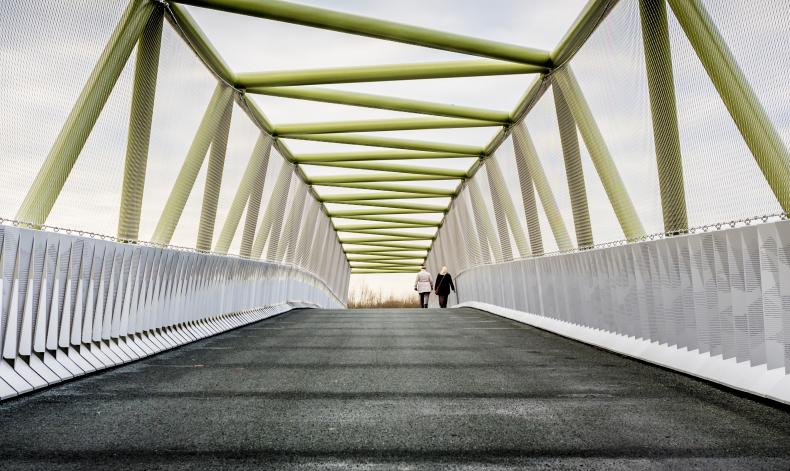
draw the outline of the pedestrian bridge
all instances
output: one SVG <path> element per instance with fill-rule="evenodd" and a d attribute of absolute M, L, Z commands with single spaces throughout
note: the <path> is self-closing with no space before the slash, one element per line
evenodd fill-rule
<path fill-rule="evenodd" d="M 788 11 L 767 0 L 733 4 L 703 0 L 591 0 L 544 40 L 548 48 L 521 46 L 569 8 L 567 2 L 517 2 L 494 13 L 481 2 L 459 2 L 453 12 L 414 2 L 418 17 L 400 2 L 363 2 L 350 13 L 277 0 L 126 0 L 72 4 L 12 1 L 0 5 L 0 65 L 4 71 L 0 125 L 0 387 L 1 458 L 15 468 L 123 464 L 136 467 L 343 466 L 397 467 L 646 466 L 787 468 L 790 462 L 790 221 L 790 147 Z M 412 275 L 423 264 L 434 274 L 446 264 L 455 278 L 454 310 L 345 310 L 351 277 Z M 449 33 L 452 16 L 472 31 Z"/>

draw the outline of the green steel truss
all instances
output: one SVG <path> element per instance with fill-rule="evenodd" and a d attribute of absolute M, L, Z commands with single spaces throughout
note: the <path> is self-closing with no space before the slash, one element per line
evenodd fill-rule
<path fill-rule="evenodd" d="M 521 257 L 543 254 L 535 201 L 539 200 L 560 249 L 574 248 L 552 194 L 562 188 L 551 188 L 522 118 L 550 86 L 554 92 L 564 157 L 569 176 L 568 184 L 576 232 L 576 247 L 584 248 L 593 244 L 576 132 L 577 128 L 627 239 L 636 239 L 646 235 L 640 219 L 576 79 L 567 64 L 618 0 L 590 0 L 554 51 L 546 51 L 276 0 L 178 0 L 168 3 L 150 0 L 131 0 L 18 211 L 16 219 L 43 226 L 135 44 L 139 44 L 118 231 L 119 239 L 137 240 L 163 19 L 167 19 L 219 81 L 156 227 L 154 242 L 169 243 L 203 162 L 209 160 L 197 248 L 226 253 L 247 207 L 241 256 L 260 258 L 267 239 L 272 242 L 267 256 L 279 259 L 296 248 L 278 244 L 278 238 L 298 231 L 306 191 L 315 196 L 332 222 L 354 273 L 413 273 L 424 261 L 453 201 L 467 185 L 476 195 L 472 202 L 476 218 L 488 222 L 477 186 L 466 184 L 512 132 L 529 236 L 529 245 L 517 218 L 510 193 L 494 160 L 488 168 L 493 200 L 498 202 L 494 223 L 475 228 L 486 233 L 480 244 L 491 244 L 495 259 L 510 258 L 509 226 Z M 666 13 L 668 3 L 710 77 L 783 209 L 790 212 L 790 156 L 724 41 L 699 0 L 640 0 L 640 8 L 665 227 L 666 233 L 682 233 L 688 229 Z M 243 73 L 232 71 L 182 4 L 477 56 L 473 60 Z M 504 111 L 315 87 L 326 84 L 502 75 L 536 74 L 535 80 L 512 110 Z M 233 100 L 240 104 L 262 131 L 217 242 L 212 240 L 228 127 Z M 246 93 L 426 115 L 422 118 L 271 124 Z M 469 127 L 498 128 L 493 140 L 481 147 L 445 142 L 430 142 L 372 136 L 368 132 Z M 260 199 L 271 146 L 293 165 L 284 166 L 275 184 L 275 195 L 263 209 Z M 285 144 L 290 139 L 357 145 L 359 151 L 294 155 Z M 473 163 L 465 170 L 432 165 L 408 165 L 401 161 L 467 158 Z M 294 174 L 307 185 L 285 216 L 286 190 Z M 304 171 L 312 166 L 336 169 L 333 175 L 308 177 Z M 319 186 L 348 192 L 316 191 Z M 256 226 L 259 209 L 263 210 L 263 222 Z M 438 181 L 451 182 L 445 189 Z"/>

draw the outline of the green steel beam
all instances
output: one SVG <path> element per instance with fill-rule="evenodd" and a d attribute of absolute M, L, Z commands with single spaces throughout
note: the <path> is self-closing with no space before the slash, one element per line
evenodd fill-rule
<path fill-rule="evenodd" d="M 554 82 L 559 85 L 572 113 L 589 153 L 625 236 L 629 240 L 644 237 L 646 233 L 611 155 L 578 83 L 575 78 L 570 68 L 566 67 L 553 73 Z"/>
<path fill-rule="evenodd" d="M 314 69 L 285 71 L 241 73 L 236 76 L 236 85 L 242 88 L 273 87 L 349 83 L 432 79 L 466 77 L 541 73 L 549 72 L 549 68 L 515 63 L 486 60 L 465 60 L 428 63 L 415 63 Z"/>
<path fill-rule="evenodd" d="M 401 244 L 396 240 L 394 241 L 373 241 L 362 244 L 355 244 L 352 242 L 343 242 L 343 244 L 348 245 L 364 245 L 374 247 L 378 247 L 395 249 L 416 250 L 430 250 L 430 243 L 426 246 L 417 246 L 406 244 Z"/>
<path fill-rule="evenodd" d="M 193 49 L 201 60 L 222 80 L 227 84 L 231 85 L 235 83 L 236 79 L 234 73 L 224 61 L 217 50 L 210 42 L 205 34 L 185 8 L 173 2 L 167 4 L 175 23 L 179 27 L 175 29 L 181 31 L 186 38 L 188 43 Z"/>
<path fill-rule="evenodd" d="M 338 229 L 338 231 L 360 234 L 371 235 L 393 236 L 396 237 L 410 238 L 418 240 L 432 240 L 436 238 L 436 233 L 432 234 L 415 233 L 390 229 L 373 229 L 357 230 L 353 229 L 345 230 Z"/>
<path fill-rule="evenodd" d="M 280 137 L 287 138 L 291 135 L 348 133 L 353 132 L 368 132 L 435 129 L 479 127 L 493 127 L 502 125 L 495 122 L 457 118 L 441 118 L 432 117 L 428 118 L 412 118 L 346 121 L 328 122 L 283 124 L 275 126 L 275 135 Z"/>
<path fill-rule="evenodd" d="M 358 262 L 350 262 L 351 268 L 374 268 L 378 267 L 387 268 L 391 267 L 394 268 L 403 268 L 407 267 L 420 268 L 423 264 L 420 262 Z"/>
<path fill-rule="evenodd" d="M 382 208 L 374 210 L 370 209 L 350 210 L 328 210 L 328 215 L 331 217 L 350 218 L 357 219 L 382 220 L 380 219 L 372 219 L 363 216 L 371 216 L 378 217 L 384 215 L 417 214 L 442 214 L 444 210 L 405 209 L 391 208 Z"/>
<path fill-rule="evenodd" d="M 378 182 L 399 182 L 406 181 L 410 182 L 415 181 L 429 181 L 450 180 L 455 179 L 441 175 L 396 174 L 383 174 L 378 174 L 333 175 L 319 176 L 308 177 L 307 182 L 313 185 L 321 185 L 332 186 L 336 184 Z"/>
<path fill-rule="evenodd" d="M 572 209 L 577 246 L 582 249 L 594 246 L 583 169 L 576 125 L 569 107 L 559 86 L 553 86 L 552 88 L 564 161 L 566 177 Z M 539 224 L 535 215 L 535 223 L 539 229 Z M 532 197 L 534 206 L 534 191 Z"/>
<path fill-rule="evenodd" d="M 401 151 L 373 151 L 369 152 L 346 152 L 332 153 L 300 154 L 294 155 L 294 161 L 298 163 L 309 164 L 316 162 L 340 162 L 363 161 L 400 160 L 429 159 L 466 158 L 476 158 L 480 156 L 476 155 L 468 155 L 446 152 Z"/>
<path fill-rule="evenodd" d="M 569 235 L 542 165 L 531 137 L 523 122 L 516 126 L 513 132 L 513 140 L 517 158 L 523 159 L 528 169 L 553 234 L 557 246 L 560 251 L 567 251 L 573 248 Z"/>
<path fill-rule="evenodd" d="M 289 190 L 293 171 L 292 167 L 284 162 L 280 169 L 272 191 L 270 199 L 256 233 L 250 255 L 250 258 L 257 260 L 261 258 L 268 239 L 274 230 L 280 231 L 279 225 L 275 224 L 277 217 L 281 221 Z M 272 235 L 272 240 L 277 236 Z"/>
<path fill-rule="evenodd" d="M 559 43 L 557 47 L 551 53 L 552 61 L 555 68 L 559 67 L 567 63 L 583 45 L 595 30 L 600 23 L 618 2 L 618 0 L 590 0 L 586 5 Z"/>
<path fill-rule="evenodd" d="M 345 251 L 346 254 L 349 261 L 357 261 L 372 260 L 377 258 L 400 259 L 425 259 L 427 255 L 427 251 L 422 251 L 423 253 L 418 254 L 400 253 L 394 252 L 389 249 L 383 249 L 379 251 Z M 367 258 L 355 258 L 360 256 L 365 257 L 375 257 L 371 259 Z"/>
<path fill-rule="evenodd" d="M 150 140 L 150 134 L 158 71 L 163 21 L 163 9 L 159 8 L 153 11 L 138 41 L 128 134 L 117 233 L 118 239 L 133 241 L 139 239 L 139 227 Z"/>
<path fill-rule="evenodd" d="M 389 208 L 393 208 L 401 210 L 424 210 L 432 213 L 441 212 L 443 213 L 447 211 L 447 206 L 432 205 L 419 203 L 399 202 L 389 201 L 385 202 L 375 201 L 344 201 L 343 204 L 357 205 L 374 207 Z M 376 213 L 379 214 L 384 214 L 383 210 Z"/>
<path fill-rule="evenodd" d="M 145 28 L 153 11 L 162 7 L 149 1 L 131 0 L 97 62 L 79 96 L 26 195 L 16 215 L 16 220 L 38 225 L 44 224 L 81 152 L 138 39 Z"/>
<path fill-rule="evenodd" d="M 352 269 L 351 274 L 383 274 L 406 273 L 416 273 L 420 270 L 414 269 Z"/>
<path fill-rule="evenodd" d="M 443 168 L 415 166 L 373 162 L 322 162 L 309 164 L 311 165 L 331 167 L 391 172 L 411 174 L 441 176 L 450 179 L 466 178 L 468 173 L 464 170 L 459 170 Z"/>
<path fill-rule="evenodd" d="M 221 114 L 221 118 L 213 137 L 211 145 L 207 169 L 196 244 L 196 250 L 207 251 L 211 250 L 216 219 L 216 214 L 224 169 L 228 137 L 233 107 L 233 100 L 229 97 L 223 110 L 218 110 Z"/>
<path fill-rule="evenodd" d="M 277 0 L 181 0 L 182 3 L 255 17 L 381 39 L 501 60 L 512 62 L 548 67 L 552 65 L 549 53 L 542 50 L 477 38 L 389 21 Z"/>
<path fill-rule="evenodd" d="M 381 192 L 373 194 L 365 193 L 339 194 L 320 195 L 319 200 L 323 202 L 343 203 L 360 202 L 371 200 L 407 199 L 424 198 L 434 198 L 438 197 L 435 195 L 416 193 L 408 193 L 394 192 Z"/>
<path fill-rule="evenodd" d="M 391 258 L 384 256 L 364 259 L 348 259 L 352 266 L 362 263 L 369 263 L 393 265 L 409 265 L 422 264 L 426 257 L 397 258 Z"/>
<path fill-rule="evenodd" d="M 415 256 L 421 257 L 422 256 L 427 255 L 427 249 L 399 249 L 382 247 L 380 248 L 356 249 L 348 249 L 344 250 L 345 253 L 353 255 L 378 255 L 385 252 L 389 256 L 402 256 L 407 257 L 414 256 L 416 252 L 421 252 Z"/>
<path fill-rule="evenodd" d="M 446 104 L 435 103 L 409 99 L 313 87 L 252 87 L 245 89 L 247 93 L 261 94 L 271 96 L 338 104 L 397 111 L 485 121 L 500 124 L 509 124 L 509 113 L 505 112 Z"/>
<path fill-rule="evenodd" d="M 496 159 L 492 157 L 487 163 L 487 176 L 489 177 L 490 187 L 495 190 L 496 197 L 503 212 L 517 247 L 520 257 L 527 257 L 532 255 L 523 228 L 517 215 L 514 203 L 510 195 L 511 192 L 506 190 L 506 184 L 504 177 Z"/>
<path fill-rule="evenodd" d="M 218 83 L 206 109 L 205 114 L 198 128 L 163 210 L 152 237 L 153 242 L 161 244 L 169 244 L 171 239 L 204 161 L 212 140 L 217 133 L 225 106 L 232 98 L 232 89 Z"/>
<path fill-rule="evenodd" d="M 684 181 L 672 65 L 671 52 L 665 1 L 640 0 L 640 13 L 649 93 L 651 106 L 653 130 L 665 233 L 684 233 L 688 231 L 688 222 L 684 186 Z"/>
<path fill-rule="evenodd" d="M 718 92 L 783 210 L 790 213 L 790 154 L 781 137 L 778 133 L 718 30 L 700 0 L 669 0 L 670 6 Z"/>
<path fill-rule="evenodd" d="M 241 245 L 239 254 L 243 257 L 249 257 L 250 255 L 259 213 L 262 192 L 265 181 L 272 141 L 270 137 L 264 133 L 260 133 L 234 197 L 217 241 L 214 251 L 223 254 L 227 253 L 233 240 L 245 208 L 247 206 L 247 215 L 244 226 Z"/>
<path fill-rule="evenodd" d="M 352 232 L 355 231 L 364 231 L 372 229 L 406 229 L 423 228 L 438 227 L 440 223 L 434 223 L 430 226 L 419 224 L 382 223 L 377 224 L 360 224 L 338 225 L 334 226 L 336 231 Z"/>
<path fill-rule="evenodd" d="M 295 134 L 286 136 L 288 139 L 304 140 L 366 146 L 393 148 L 418 151 L 441 152 L 464 154 L 464 156 L 473 155 L 483 155 L 485 149 L 474 146 L 400 139 L 371 136 L 356 134 Z"/>
<path fill-rule="evenodd" d="M 373 215 L 367 216 L 339 216 L 346 219 L 370 221 L 408 224 L 420 226 L 431 227 L 441 225 L 441 221 L 429 221 L 420 219 L 412 218 L 393 217 Z"/>
<path fill-rule="evenodd" d="M 368 183 L 362 182 L 360 183 L 336 183 L 324 184 L 324 186 L 344 188 L 363 189 L 385 191 L 394 191 L 408 193 L 417 193 L 441 197 L 453 196 L 456 190 L 451 190 L 439 188 L 420 187 L 409 185 L 401 185 L 389 183 Z"/>
<path fill-rule="evenodd" d="M 516 164 L 526 221 L 530 244 L 531 253 L 535 256 L 542 256 L 544 253 L 542 234 L 538 212 L 533 181 L 529 168 L 526 163 L 525 159 L 518 157 L 520 151 L 514 139 L 513 144 Z M 574 126 L 573 131 L 575 135 L 576 130 Z"/>
<path fill-rule="evenodd" d="M 388 237 L 376 237 L 349 239 L 340 237 L 340 242 L 343 244 L 366 245 L 375 245 L 375 243 L 390 242 L 400 242 L 430 240 L 433 238 L 417 239 L 410 237 Z"/>

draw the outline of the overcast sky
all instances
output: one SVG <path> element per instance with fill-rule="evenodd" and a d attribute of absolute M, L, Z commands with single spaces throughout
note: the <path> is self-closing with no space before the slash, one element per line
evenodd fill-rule
<path fill-rule="evenodd" d="M 125 1 L 73 0 L 43 4 L 24 0 L 0 2 L 0 67 L 4 86 L 0 88 L 0 217 L 13 217 L 125 6 Z M 661 214 L 637 1 L 622 0 L 571 64 L 648 233 L 661 231 Z M 674 17 L 670 14 L 670 31 L 690 222 L 697 225 L 778 212 L 779 208 L 732 121 Z M 243 72 L 469 59 L 458 54 L 189 7 L 190 11 L 234 71 Z M 584 0 L 405 0 L 397 1 L 345 0 L 301 0 L 302 3 L 548 50 L 553 49 L 584 5 Z M 140 238 L 149 239 L 216 82 L 166 24 L 163 39 Z M 117 221 L 134 67 L 133 52 L 47 223 L 114 235 Z M 746 2 L 705 0 L 705 4 L 785 143 L 790 142 L 790 116 L 786 75 L 790 61 L 785 38 L 790 9 L 777 9 L 771 0 Z M 511 111 L 533 79 L 530 75 L 330 85 L 334 88 Z M 573 226 L 551 93 L 547 93 L 525 119 L 571 235 Z M 274 124 L 415 116 L 411 114 L 256 96 L 254 100 Z M 235 108 L 218 213 L 218 232 L 259 131 Z M 619 239 L 623 236 L 590 159 L 582 145 L 584 170 L 596 243 Z M 496 127 L 392 132 L 371 134 L 484 146 L 497 131 Z M 202 195 L 197 189 L 191 195 L 172 243 L 193 247 Z M 511 143 L 508 139 L 496 153 L 519 213 L 522 209 Z M 367 277 L 368 283 L 387 292 L 411 293 L 412 275 Z M 286 143 L 295 153 L 361 150 L 353 146 L 290 140 Z M 273 152 L 264 197 L 267 201 L 282 159 Z M 463 168 L 472 162 L 460 159 L 450 162 L 424 162 L 420 165 Z M 547 250 L 555 248 L 545 217 L 540 217 Z M 307 174 L 329 174 L 336 170 L 305 166 Z M 484 171 L 477 179 L 490 205 Z M 318 190 L 327 193 L 339 191 L 325 187 Z"/>

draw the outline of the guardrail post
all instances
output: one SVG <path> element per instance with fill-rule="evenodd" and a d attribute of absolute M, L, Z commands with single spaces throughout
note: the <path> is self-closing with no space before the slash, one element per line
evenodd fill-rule
<path fill-rule="evenodd" d="M 790 213 L 790 153 L 780 137 L 709 15 L 699 0 L 668 0 L 671 8 L 734 121 L 783 210 Z"/>
<path fill-rule="evenodd" d="M 688 231 L 688 222 L 685 197 L 684 181 L 676 104 L 666 9 L 664 1 L 640 0 L 640 13 L 649 93 L 650 97 L 652 120 L 665 234 L 684 233 Z"/>
<path fill-rule="evenodd" d="M 151 1 L 131 0 L 101 55 L 44 162 L 26 195 L 16 215 L 16 219 L 36 225 L 44 224 L 81 152 L 104 106 L 136 43 L 155 8 L 162 8 Z"/>

